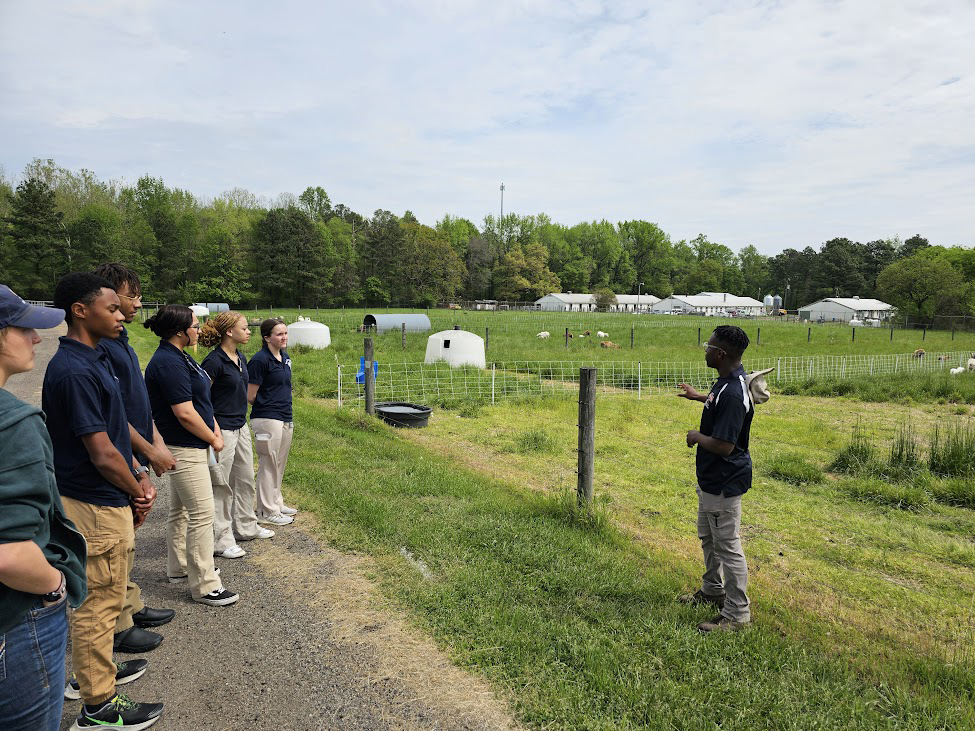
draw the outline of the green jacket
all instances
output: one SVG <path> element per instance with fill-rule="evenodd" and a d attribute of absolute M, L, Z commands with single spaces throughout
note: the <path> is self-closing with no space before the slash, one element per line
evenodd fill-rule
<path fill-rule="evenodd" d="M 51 565 L 62 571 L 65 576 L 69 603 L 73 608 L 79 606 L 87 594 L 85 565 L 87 550 L 85 540 L 65 515 L 55 479 L 52 446 L 41 410 L 18 399 L 4 389 L 0 389 L 0 543 L 10 543 L 32 540 L 40 547 Z M 14 590 L 0 583 L 0 634 L 18 624 L 38 596 Z"/>

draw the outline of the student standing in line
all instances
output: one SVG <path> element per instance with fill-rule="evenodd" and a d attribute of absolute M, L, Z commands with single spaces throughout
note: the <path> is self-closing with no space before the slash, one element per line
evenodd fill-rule
<path fill-rule="evenodd" d="M 63 310 L 30 306 L 7 287 L 0 284 L 0 643 L 4 673 L 0 675 L 0 715 L 5 731 L 57 731 L 61 722 L 68 620 L 67 606 L 78 607 L 86 595 L 85 540 L 65 515 L 54 476 L 53 450 L 42 410 L 21 401 L 3 388 L 10 376 L 34 369 L 34 346 L 42 341 L 35 330 L 55 327 L 65 319 Z"/>
<path fill-rule="evenodd" d="M 699 429 L 686 432 L 687 447 L 697 446 L 696 467 L 698 508 L 698 535 L 702 544 L 705 567 L 701 588 L 680 598 L 682 603 L 711 605 L 720 609 L 720 613 L 710 621 L 700 623 L 697 628 L 703 632 L 739 630 L 750 623 L 750 603 L 747 593 L 747 566 L 740 537 L 741 508 L 742 496 L 752 485 L 752 463 L 749 451 L 749 437 L 754 411 L 741 359 L 750 342 L 746 333 L 738 326 L 718 326 L 704 346 L 706 364 L 717 371 L 719 378 L 706 396 L 687 384 L 679 384 L 682 391 L 678 396 L 705 403 Z"/>
<path fill-rule="evenodd" d="M 236 311 L 227 311 L 210 318 L 201 329 L 199 343 L 214 349 L 206 356 L 201 365 L 211 379 L 211 396 L 215 417 L 224 440 L 224 447 L 218 456 L 218 464 L 210 467 L 214 499 L 214 554 L 219 557 L 234 559 L 243 557 L 246 552 L 237 542 L 274 537 L 274 531 L 259 525 L 255 511 L 256 492 L 250 431 L 247 424 L 248 364 L 238 346 L 247 343 L 251 335 L 246 318 Z"/>
<path fill-rule="evenodd" d="M 47 425 L 53 447 L 55 476 L 66 514 L 88 542 L 87 574 L 88 596 L 70 618 L 72 664 L 83 704 L 73 730 L 109 725 L 120 729 L 144 729 L 156 722 L 164 709 L 162 704 L 135 703 L 116 691 L 120 671 L 112 659 L 114 627 L 125 601 L 128 557 L 134 550 L 134 529 L 143 522 L 152 503 L 151 484 L 144 474 L 135 474 L 127 419 L 119 386 L 107 356 L 96 348 L 102 339 L 119 337 L 123 319 L 119 298 L 108 281 L 91 273 L 71 273 L 60 279 L 54 290 L 54 305 L 65 311 L 68 330 L 44 375 L 41 406 L 49 418 Z"/>
<path fill-rule="evenodd" d="M 293 435 L 292 388 L 292 362 L 286 350 L 288 334 L 287 325 L 274 317 L 263 321 L 260 328 L 264 347 L 248 363 L 249 381 L 247 401 L 252 404 L 251 422 L 259 464 L 257 479 L 258 501 L 258 520 L 280 526 L 292 523 L 297 510 L 284 505 L 281 489 Z"/>
<path fill-rule="evenodd" d="M 224 448 L 219 424 L 214 420 L 209 377 L 184 349 L 197 343 L 200 328 L 199 321 L 190 308 L 182 305 L 165 305 L 143 324 L 162 339 L 146 368 L 145 378 L 154 420 L 167 446 L 176 459 L 176 466 L 171 475 L 170 511 L 167 521 L 168 572 L 171 583 L 188 580 L 193 601 L 213 606 L 226 606 L 238 601 L 239 596 L 223 587 L 214 565 L 213 542 L 214 500 L 208 464 L 211 447 L 217 454 Z"/>
<path fill-rule="evenodd" d="M 107 355 L 120 387 L 128 421 L 130 438 L 136 460 L 135 471 L 148 475 L 150 464 L 158 477 L 175 467 L 175 461 L 153 424 L 148 396 L 138 356 L 129 344 L 127 331 L 124 325 L 118 338 L 102 338 L 97 348 Z M 162 636 L 144 628 L 161 626 L 171 621 L 176 612 L 171 609 L 159 609 L 146 607 L 142 599 L 140 586 L 130 578 L 133 566 L 131 562 L 127 567 L 128 578 L 125 604 L 116 624 L 113 645 L 115 652 L 134 653 L 141 654 L 155 649 L 163 640 Z M 124 265 L 115 263 L 100 265 L 93 273 L 112 283 L 120 300 L 120 308 L 126 324 L 131 323 L 141 305 L 141 283 L 137 273 Z M 69 688 L 66 692 L 70 698 L 73 691 Z M 134 561 L 134 552 L 128 556 Z"/>

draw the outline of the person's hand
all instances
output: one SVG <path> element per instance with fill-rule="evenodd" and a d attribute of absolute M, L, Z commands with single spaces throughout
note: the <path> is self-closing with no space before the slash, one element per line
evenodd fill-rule
<path fill-rule="evenodd" d="M 147 514 L 151 509 L 157 496 L 157 492 L 153 484 L 145 472 L 140 477 L 139 483 L 143 490 L 143 497 L 139 498 L 133 498 L 132 503 L 135 511 Z"/>
<path fill-rule="evenodd" d="M 699 392 L 687 383 L 680 383 L 678 386 L 682 392 L 677 394 L 678 397 L 685 398 L 689 400 L 702 400 Z"/>
<path fill-rule="evenodd" d="M 154 448 L 151 454 L 146 455 L 156 475 L 161 476 L 166 472 L 175 469 L 176 460 L 168 448 L 164 444 L 163 446 Z"/>
<path fill-rule="evenodd" d="M 698 444 L 699 438 L 701 436 L 701 432 L 697 430 L 691 430 L 687 432 L 686 438 L 686 442 L 688 447 L 693 447 Z"/>
<path fill-rule="evenodd" d="M 144 524 L 148 514 L 148 512 L 141 512 L 134 507 L 136 506 L 132 506 L 133 516 L 133 525 L 134 529 L 138 529 L 140 527 Z"/>
<path fill-rule="evenodd" d="M 215 438 L 211 445 L 215 453 L 219 453 L 224 447 L 224 441 L 221 434 L 215 434 Z"/>

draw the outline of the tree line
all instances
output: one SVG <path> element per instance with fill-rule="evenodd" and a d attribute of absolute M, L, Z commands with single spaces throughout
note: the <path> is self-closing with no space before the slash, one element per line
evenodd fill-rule
<path fill-rule="evenodd" d="M 529 302 L 554 291 L 670 294 L 718 291 L 760 298 L 767 293 L 782 294 L 789 309 L 829 296 L 878 297 L 919 318 L 975 314 L 975 254 L 970 248 L 933 246 L 921 236 L 859 243 L 843 237 L 768 257 L 749 245 L 736 252 L 702 234 L 691 240 L 674 240 L 656 224 L 645 220 L 583 222 L 570 226 L 554 222 L 546 214 L 486 216 L 480 226 L 450 214 L 429 227 L 408 211 L 399 216 L 381 208 L 368 217 L 332 200 L 320 185 L 269 201 L 237 187 L 210 201 L 146 175 L 132 185 L 100 180 L 88 170 L 70 171 L 49 160 L 33 160 L 16 183 L 0 174 L 0 268 L 2 280 L 28 299 L 48 299 L 59 276 L 107 261 L 123 261 L 140 272 L 146 298 L 170 302 L 225 301 L 241 307 L 259 304 L 282 306 L 428 306 L 451 300 L 492 299 Z"/>

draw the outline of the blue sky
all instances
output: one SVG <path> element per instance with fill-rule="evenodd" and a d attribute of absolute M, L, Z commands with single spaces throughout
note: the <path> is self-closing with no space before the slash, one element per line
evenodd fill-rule
<path fill-rule="evenodd" d="M 498 214 L 501 182 L 505 183 L 505 211 L 547 214 L 560 223 L 639 218 L 656 222 L 676 240 L 703 234 L 736 250 L 751 243 L 767 254 L 845 236 L 862 241 L 921 233 L 937 244 L 975 245 L 975 4 L 969 0 L 740 2 L 733 0 L 635 3 L 588 0 L 360 2 L 214 2 L 0 0 L 0 164 L 10 180 L 33 158 L 52 158 L 69 169 L 88 168 L 101 178 L 133 181 L 146 173 L 206 197 L 240 186 L 268 198 L 317 184 L 360 213 L 410 210 L 429 225 L 448 212 L 481 223 L 485 214 Z"/>

